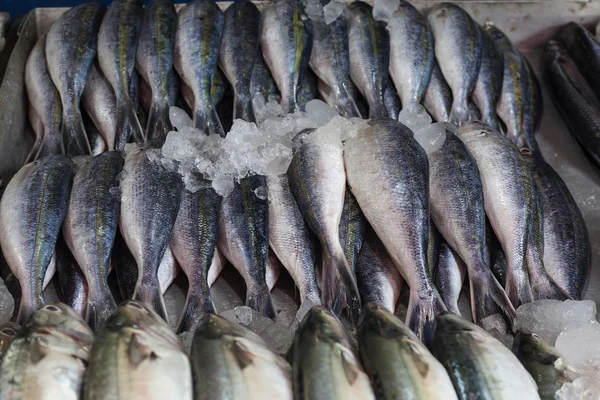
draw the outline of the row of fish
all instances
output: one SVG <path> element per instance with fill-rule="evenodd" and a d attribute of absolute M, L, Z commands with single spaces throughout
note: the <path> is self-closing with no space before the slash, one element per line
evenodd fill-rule
<path fill-rule="evenodd" d="M 551 363 L 561 357 L 540 338 L 530 334 L 518 334 L 514 348 L 515 354 L 481 328 L 448 312 L 437 318 L 431 353 L 400 320 L 380 306 L 370 302 L 364 309 L 357 324 L 357 347 L 336 317 L 318 305 L 308 312 L 298 329 L 286 360 L 272 352 L 260 337 L 243 327 L 216 315 L 209 315 L 200 322 L 193 336 L 189 358 L 183 350 L 183 345 L 162 319 L 140 302 L 130 300 L 122 304 L 109 318 L 105 326 L 95 336 L 78 314 L 63 303 L 50 303 L 35 311 L 22 328 L 12 325 L 0 328 L 0 397 L 7 400 L 27 398 L 44 399 L 239 399 L 394 399 L 403 398 L 426 399 L 470 399 L 473 394 L 494 399 L 550 399 L 563 380 L 560 368 Z"/>

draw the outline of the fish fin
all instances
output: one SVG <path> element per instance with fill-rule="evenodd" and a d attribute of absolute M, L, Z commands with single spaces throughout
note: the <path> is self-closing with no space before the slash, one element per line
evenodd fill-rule
<path fill-rule="evenodd" d="M 208 134 L 218 134 L 223 137 L 225 137 L 225 133 L 222 127 L 221 122 L 216 109 L 214 105 L 210 104 L 204 108 L 196 108 L 194 116 L 194 124 L 195 128 L 199 129 Z"/>
<path fill-rule="evenodd" d="M 35 154 L 35 159 L 39 159 L 45 157 L 49 155 L 59 155 L 65 153 L 63 142 L 63 137 L 61 133 L 56 133 L 54 134 L 45 134 L 36 155 Z"/>
<path fill-rule="evenodd" d="M 336 102 L 335 107 L 339 114 L 346 118 L 356 117 L 360 118 L 361 116 L 360 112 L 356 104 L 354 99 L 350 93 L 350 92 L 344 85 L 336 95 Z"/>
<path fill-rule="evenodd" d="M 471 305 L 474 323 L 477 323 L 484 318 L 497 313 L 500 309 L 512 322 L 516 316 L 514 308 L 506 293 L 494 276 L 491 271 L 486 265 L 482 265 L 478 270 L 470 275 L 469 280 L 471 297 Z"/>
<path fill-rule="evenodd" d="M 263 315 L 269 318 L 274 319 L 276 315 L 274 307 L 272 303 L 272 299 L 270 291 L 265 282 L 265 284 L 260 287 L 247 290 L 246 305 L 247 306 L 257 311 Z"/>
<path fill-rule="evenodd" d="M 145 133 L 148 140 L 155 139 L 165 139 L 171 128 L 169 117 L 169 109 L 168 104 L 158 104 L 157 102 L 153 101 L 150 108 Z"/>
<path fill-rule="evenodd" d="M 115 140 L 115 144 L 114 148 L 117 150 L 123 150 L 125 146 L 131 139 L 137 143 L 143 143 L 145 140 L 143 132 L 136 113 L 136 109 L 134 109 L 132 104 L 117 102 L 117 117 L 116 115 L 117 126 L 116 130 L 117 134 Z"/>
<path fill-rule="evenodd" d="M 87 155 L 91 154 L 91 149 L 81 114 L 77 109 L 77 112 L 72 115 L 63 114 L 63 130 L 64 146 L 66 154 L 70 157 L 81 155 Z"/>
<path fill-rule="evenodd" d="M 449 118 L 449 121 L 453 124 L 457 126 L 461 126 L 462 125 L 470 120 L 471 112 L 469 108 L 468 104 L 466 100 L 460 101 L 460 99 L 455 98 L 453 102 Z"/>
<path fill-rule="evenodd" d="M 530 275 L 531 286 L 532 288 L 533 296 L 535 300 L 546 299 L 552 299 L 564 301 L 565 300 L 572 299 L 548 274 L 544 272 L 535 276 Z"/>
<path fill-rule="evenodd" d="M 411 330 L 419 337 L 426 346 L 430 345 L 432 341 L 434 332 L 434 326 L 435 316 L 441 312 L 446 311 L 446 307 L 437 291 L 434 287 L 429 297 L 425 298 L 421 298 L 416 291 L 410 293 L 406 323 Z"/>
<path fill-rule="evenodd" d="M 347 352 L 343 351 L 341 353 L 341 362 L 345 377 L 350 385 L 354 384 L 360 373 L 361 372 L 356 364 L 353 356 L 349 356 Z"/>
<path fill-rule="evenodd" d="M 160 286 L 158 281 L 153 284 L 144 284 L 137 286 L 133 296 L 133 300 L 138 300 L 143 302 L 150 306 L 157 314 L 167 322 L 168 322 L 168 316 L 165 305 L 163 297 L 160 290 Z"/>
<path fill-rule="evenodd" d="M 336 254 L 330 254 L 325 250 L 323 255 L 322 286 L 322 301 L 323 305 L 338 315 L 347 307 L 351 317 L 356 320 L 361 308 L 361 304 L 360 297 L 355 278 L 341 248 Z"/>
<path fill-rule="evenodd" d="M 210 296 L 210 292 L 208 290 L 208 286 L 206 286 L 207 294 L 198 296 L 191 293 L 191 290 L 188 291 L 188 295 L 176 330 L 178 334 L 189 331 L 193 331 L 202 318 L 204 316 L 208 314 L 215 314 L 216 310 Z"/>
<path fill-rule="evenodd" d="M 129 346 L 128 357 L 130 362 L 136 369 L 143 361 L 148 359 L 153 360 L 159 357 L 153 352 L 151 347 L 141 341 L 138 334 L 133 334 Z"/>
<path fill-rule="evenodd" d="M 85 307 L 84 315 L 86 316 L 86 320 L 93 331 L 96 332 L 101 329 L 107 319 L 117 308 L 116 302 L 109 291 L 108 291 L 101 296 L 90 296 Z"/>
<path fill-rule="evenodd" d="M 255 118 L 252 106 L 252 100 L 244 99 L 236 95 L 234 100 L 233 117 L 235 119 L 241 119 L 245 121 L 254 121 Z"/>
<path fill-rule="evenodd" d="M 516 310 L 521 304 L 525 304 L 529 303 L 533 301 L 533 294 L 528 277 L 525 279 L 517 279 L 514 273 L 510 273 L 510 269 L 507 269 L 505 289 L 506 294 L 510 300 Z"/>
<path fill-rule="evenodd" d="M 249 365 L 253 363 L 255 357 L 242 342 L 238 340 L 234 340 L 231 346 L 232 353 L 234 356 L 238 365 L 242 370 Z"/>

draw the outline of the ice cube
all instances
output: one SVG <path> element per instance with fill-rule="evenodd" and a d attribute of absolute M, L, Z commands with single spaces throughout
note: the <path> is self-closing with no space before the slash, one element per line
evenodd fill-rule
<path fill-rule="evenodd" d="M 414 137 L 421 146 L 426 152 L 428 154 L 438 151 L 442 147 L 445 142 L 446 136 L 446 131 L 450 124 L 444 123 L 434 123 L 423 127 L 415 132 Z"/>
<path fill-rule="evenodd" d="M 171 106 L 169 110 L 169 115 L 170 121 L 172 126 L 179 131 L 186 127 L 192 127 L 193 123 L 191 119 L 187 113 L 183 110 L 175 106 Z"/>
<path fill-rule="evenodd" d="M 323 21 L 323 7 L 320 0 L 307 0 L 305 4 L 305 13 L 307 17 L 314 21 Z"/>
<path fill-rule="evenodd" d="M 260 186 L 254 190 L 255 195 L 260 199 L 262 200 L 266 200 L 268 196 L 267 186 Z"/>
<path fill-rule="evenodd" d="M 215 178 L 212 182 L 212 186 L 218 194 L 224 197 L 228 196 L 234 188 L 234 182 L 232 177 L 222 175 Z"/>
<path fill-rule="evenodd" d="M 333 118 L 340 116 L 335 110 L 324 102 L 317 99 L 313 99 L 308 102 L 305 107 L 306 111 L 309 116 L 315 123 L 317 127 L 323 126 L 329 123 Z"/>
<path fill-rule="evenodd" d="M 585 375 L 579 378 L 578 378 L 571 383 L 566 383 L 556 392 L 555 399 L 558 400 L 596 400 L 600 399 L 600 375 Z"/>
<path fill-rule="evenodd" d="M 325 23 L 328 25 L 335 21 L 343 12 L 345 8 L 342 4 L 334 0 L 333 0 L 323 7 L 323 14 Z"/>
<path fill-rule="evenodd" d="M 574 365 L 581 365 L 592 360 L 596 359 L 600 360 L 600 323 L 592 322 L 594 323 L 577 323 L 568 325 L 558 336 L 555 346 L 559 352 L 563 355 L 569 364 Z"/>
<path fill-rule="evenodd" d="M 15 307 L 14 300 L 3 281 L 0 277 L 0 325 L 8 322 L 11 318 Z"/>
<path fill-rule="evenodd" d="M 373 15 L 374 19 L 386 22 L 390 21 L 394 12 L 398 9 L 400 4 L 400 0 L 375 0 L 373 8 Z"/>
<path fill-rule="evenodd" d="M 420 129 L 432 123 L 431 116 L 427 112 L 424 107 L 419 104 L 414 104 L 402 108 L 399 115 L 398 120 L 403 124 L 407 126 L 411 131 L 416 132 Z"/>
<path fill-rule="evenodd" d="M 507 348 L 512 349 L 512 345 L 514 337 L 510 331 L 506 322 L 502 315 L 498 314 L 493 314 L 479 321 L 479 325 L 485 330 L 505 345 Z"/>
<path fill-rule="evenodd" d="M 515 325 L 515 330 L 521 330 L 527 333 L 535 333 L 542 337 L 550 344 L 554 345 L 556 339 L 568 324 L 581 324 L 590 323 L 596 321 L 596 305 L 593 301 L 587 300 L 579 301 L 571 300 L 567 300 L 563 302 L 556 300 L 539 300 L 534 302 L 522 305 L 517 310 Z"/>

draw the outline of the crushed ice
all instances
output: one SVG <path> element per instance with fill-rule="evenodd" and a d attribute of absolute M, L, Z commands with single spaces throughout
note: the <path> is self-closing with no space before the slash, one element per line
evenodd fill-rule
<path fill-rule="evenodd" d="M 400 4 L 400 0 L 375 0 L 373 8 L 373 16 L 375 20 L 386 22 L 390 22 L 395 11 L 399 8 Z"/>

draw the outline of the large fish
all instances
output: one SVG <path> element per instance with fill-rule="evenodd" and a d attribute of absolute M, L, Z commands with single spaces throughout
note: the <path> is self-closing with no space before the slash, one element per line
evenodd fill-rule
<path fill-rule="evenodd" d="M 63 137 L 61 129 L 62 117 L 62 107 L 59 93 L 50 76 L 47 67 L 45 50 L 46 42 L 46 34 L 37 41 L 28 57 L 25 67 L 25 83 L 30 104 L 39 118 L 44 129 L 43 135 L 36 154 L 31 160 L 44 157 L 48 155 L 64 153 Z"/>
<path fill-rule="evenodd" d="M 557 39 L 561 42 L 587 81 L 597 97 L 600 97 L 600 44 L 590 31 L 581 25 L 575 22 L 569 22 L 559 30 Z"/>
<path fill-rule="evenodd" d="M 434 47 L 434 38 L 427 20 L 416 8 L 406 1 L 401 1 L 398 8 L 394 13 L 387 26 L 390 40 L 390 61 L 389 72 L 398 92 L 402 105 L 406 107 L 420 103 L 424 95 L 430 80 L 435 60 Z"/>
<path fill-rule="evenodd" d="M 429 170 L 429 200 L 432 220 L 447 243 L 456 251 L 467 267 L 470 284 L 470 295 L 473 320 L 477 322 L 490 315 L 497 313 L 499 309 L 510 318 L 514 318 L 514 309 L 502 288 L 492 273 L 488 264 L 486 244 L 486 219 L 484 203 L 484 188 L 476 160 L 469 152 L 464 144 L 448 127 L 445 131 L 445 141 L 439 149 L 428 152 Z"/>
<path fill-rule="evenodd" d="M 439 122 L 448 122 L 450 119 L 450 114 L 453 100 L 452 93 L 436 61 L 434 64 L 430 81 L 423 98 L 423 105 L 434 121 Z"/>
<path fill-rule="evenodd" d="M 355 279 L 339 239 L 340 225 L 343 210 L 346 187 L 346 178 L 341 144 L 319 143 L 317 139 L 312 139 L 310 135 L 319 134 L 315 132 L 309 134 L 308 138 L 297 146 L 287 173 L 291 190 L 298 205 L 308 225 L 318 238 L 321 244 L 323 253 L 323 265 L 321 291 L 322 304 L 338 313 L 347 305 L 351 314 L 357 316 L 360 306 L 360 298 Z"/>
<path fill-rule="evenodd" d="M 77 400 L 80 395 L 89 354 L 94 338 L 90 329 L 80 316 L 67 306 L 61 303 L 49 303 L 35 312 L 27 323 L 19 331 L 7 350 L 0 364 L 0 397 L 4 400 L 32 399 L 49 400 L 54 399 Z"/>
<path fill-rule="evenodd" d="M 195 332 L 190 354 L 194 378 L 195 400 L 219 400 L 240 399 L 255 400 L 270 399 L 293 400 L 290 366 L 283 358 L 273 353 L 259 336 L 249 330 L 218 315 L 210 315 L 202 320 Z"/>
<path fill-rule="evenodd" d="M 121 200 L 119 185 L 119 175 L 122 169 L 124 161 L 121 153 L 117 152 L 106 152 L 96 157 L 79 169 L 74 176 L 68 211 L 63 226 L 63 234 L 66 242 L 77 263 L 84 273 L 88 286 L 88 301 L 83 314 L 94 331 L 98 330 L 107 318 L 115 311 L 117 306 L 108 286 L 108 280 L 110 259 L 119 220 Z"/>
<path fill-rule="evenodd" d="M 185 305 L 176 331 L 181 332 L 192 330 L 204 314 L 215 313 L 215 309 L 210 295 L 209 284 L 207 278 L 215 251 L 218 232 L 219 214 L 221 206 L 221 198 L 212 187 L 206 187 L 193 193 L 185 189 L 182 194 L 179 210 L 170 241 L 170 246 L 175 256 L 188 278 L 189 286 Z"/>
<path fill-rule="evenodd" d="M 149 84 L 152 94 L 152 101 L 148 113 L 148 120 L 145 130 L 146 138 L 151 139 L 164 139 L 171 128 L 169 117 L 169 106 L 176 104 L 170 102 L 170 94 L 172 81 L 171 74 L 173 67 L 174 46 L 177 21 L 177 15 L 172 0 L 153 0 L 145 7 L 136 56 L 136 66 L 144 81 Z"/>
<path fill-rule="evenodd" d="M 183 351 L 183 346 L 166 322 L 140 302 L 129 300 L 122 304 L 112 316 L 107 320 L 106 325 L 98 334 L 91 349 L 85 383 L 81 398 L 85 400 L 139 400 L 143 399 L 154 400 L 170 398 L 185 400 L 191 400 L 193 395 L 192 382 L 192 374 L 189 359 Z"/>
<path fill-rule="evenodd" d="M 96 56 L 98 33 L 106 7 L 99 2 L 95 1 L 76 6 L 65 12 L 52 26 L 48 32 L 46 39 L 46 58 L 49 73 L 53 80 L 60 95 L 62 106 L 62 128 L 65 151 L 67 155 L 72 156 L 90 154 L 91 150 L 83 123 L 79 106 L 80 98 L 87 80 L 88 73 Z"/>
<path fill-rule="evenodd" d="M 143 18 L 142 0 L 114 0 L 109 7 L 103 20 L 98 35 L 98 62 L 100 68 L 114 90 L 116 102 L 116 138 L 114 148 L 118 150 L 123 150 L 124 146 L 132 139 L 137 142 L 144 142 L 144 135 L 136 113 L 137 107 L 130 95 L 130 88 L 134 79 L 133 75 L 138 73 L 134 70 L 139 36 Z"/>
<path fill-rule="evenodd" d="M 500 127 L 496 112 L 497 106 L 502 90 L 502 84 L 504 77 L 504 64 L 503 53 L 487 31 L 481 28 L 481 64 L 473 92 L 473 101 L 481 113 L 481 121 L 489 125 L 493 128 L 499 131 Z"/>
<path fill-rule="evenodd" d="M 116 137 L 116 101 L 114 92 L 110 84 L 94 63 L 91 68 L 88 77 L 81 99 L 82 105 L 88 115 L 93 122 L 106 144 L 108 151 L 114 150 Z"/>
<path fill-rule="evenodd" d="M 360 356 L 366 372 L 371 379 L 375 391 L 380 399 L 403 399 L 407 398 L 418 400 L 438 399 L 443 400 L 457 399 L 453 385 L 444 367 L 429 351 L 413 333 L 390 311 L 375 303 L 369 303 L 364 308 L 357 327 L 357 337 Z"/>
<path fill-rule="evenodd" d="M 165 170 L 161 165 L 149 160 L 150 151 L 160 153 L 160 149 L 154 148 L 155 143 L 150 143 L 127 154 L 121 179 L 121 202 L 120 229 L 124 239 L 135 260 L 138 267 L 138 276 L 133 297 L 148 304 L 162 317 L 166 319 L 167 315 L 161 292 L 158 275 L 159 266 L 167 248 L 176 219 L 178 213 L 183 185 L 180 176 L 176 173 Z"/>
<path fill-rule="evenodd" d="M 453 101 L 450 117 L 451 122 L 460 125 L 473 119 L 468 104 L 468 100 L 475 86 L 481 63 L 481 32 L 478 26 L 472 19 L 467 12 L 458 6 L 451 3 L 443 3 L 431 9 L 428 18 L 435 40 L 435 54 L 442 73 L 452 91 Z"/>
<path fill-rule="evenodd" d="M 303 18 L 304 10 L 300 0 L 277 0 L 264 9 L 261 15 L 261 48 L 265 63 L 271 72 L 281 94 L 281 104 L 285 112 L 293 112 L 297 107 L 297 95 L 300 78 L 308 66 L 309 58 L 311 57 L 312 37 L 307 28 Z"/>
<path fill-rule="evenodd" d="M 290 358 L 293 362 L 292 369 L 292 376 L 295 399 L 304 400 L 347 399 L 366 400 L 375 399 L 368 377 L 362 369 L 355 348 L 343 327 L 336 317 L 323 307 L 315 305 L 305 317 L 297 331 L 290 352 Z"/>
<path fill-rule="evenodd" d="M 234 98 L 233 119 L 239 118 L 249 122 L 254 121 L 252 106 L 252 95 L 250 91 L 250 86 L 255 60 L 259 54 L 260 28 L 260 13 L 255 5 L 250 0 L 235 2 L 225 11 L 223 33 L 219 56 L 219 63 L 227 79 L 232 85 L 234 92 Z"/>
<path fill-rule="evenodd" d="M 431 336 L 432 326 L 436 313 L 446 309 L 428 273 L 429 202 L 428 162 L 426 153 L 414 138 L 412 132 L 402 124 L 388 119 L 374 120 L 368 129 L 360 131 L 356 137 L 348 140 L 345 147 L 344 158 L 349 187 L 356 197 L 365 216 L 387 249 L 396 266 L 411 289 L 407 317 L 407 325 L 421 338 L 427 340 Z"/>
<path fill-rule="evenodd" d="M 475 392 L 481 398 L 504 400 L 520 399 L 527 400 L 539 400 L 536 383 L 513 353 L 500 342 L 481 328 L 463 318 L 450 313 L 446 313 L 437 317 L 434 340 L 431 349 L 433 354 L 445 367 L 454 385 L 459 399 L 463 400 L 472 399 Z"/>
<path fill-rule="evenodd" d="M 514 307 L 533 301 L 533 295 L 526 263 L 526 257 L 530 228 L 533 221 L 535 203 L 535 183 L 531 173 L 518 149 L 504 136 L 485 125 L 478 123 L 470 123 L 461 128 L 457 134 L 475 160 L 481 176 L 485 208 L 486 213 L 506 255 L 508 263 L 505 290 Z M 503 193 L 502 197 L 497 195 Z"/>
<path fill-rule="evenodd" d="M 210 93 L 212 80 L 218 66 L 218 61 L 224 18 L 223 13 L 217 4 L 211 0 L 194 0 L 182 8 L 178 15 L 178 23 L 175 41 L 174 65 L 182 79 L 194 93 L 194 126 L 206 133 L 225 135 Z"/>
<path fill-rule="evenodd" d="M 69 158 L 60 155 L 47 157 L 26 165 L 13 177 L 7 186 L 0 202 L 0 243 L 5 258 L 11 270 L 20 283 L 22 296 L 18 313 L 17 322 L 22 323 L 38 308 L 45 303 L 43 285 L 66 212 L 72 182 L 73 164 Z"/>

